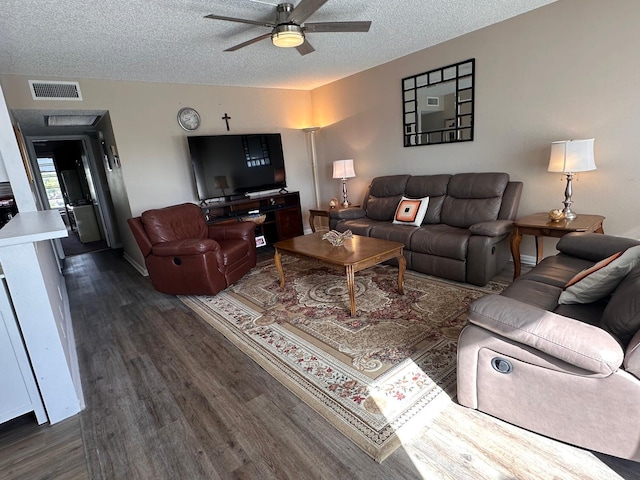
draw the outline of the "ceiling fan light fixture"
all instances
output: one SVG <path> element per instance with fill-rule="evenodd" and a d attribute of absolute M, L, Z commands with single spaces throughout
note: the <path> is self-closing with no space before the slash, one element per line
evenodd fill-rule
<path fill-rule="evenodd" d="M 271 36 L 273 44 L 278 47 L 287 48 L 300 46 L 305 40 L 304 34 L 300 26 L 293 24 L 282 24 L 275 27 Z"/>

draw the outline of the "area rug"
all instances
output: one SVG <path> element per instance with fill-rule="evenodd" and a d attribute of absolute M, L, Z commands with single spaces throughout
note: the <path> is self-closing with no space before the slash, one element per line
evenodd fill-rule
<path fill-rule="evenodd" d="M 397 293 L 397 268 L 381 265 L 358 272 L 355 276 L 357 316 L 351 317 L 345 276 L 314 261 L 282 256 L 286 284 L 280 289 L 278 273 L 272 260 L 261 263 L 236 284 L 214 296 L 182 296 L 181 300 L 279 381 L 320 414 L 375 460 L 380 462 L 398 448 L 404 439 L 435 416 L 454 397 L 457 338 L 466 321 L 466 311 L 470 302 L 486 294 L 500 292 L 507 284 L 492 282 L 483 289 L 406 271 L 403 296 Z"/>

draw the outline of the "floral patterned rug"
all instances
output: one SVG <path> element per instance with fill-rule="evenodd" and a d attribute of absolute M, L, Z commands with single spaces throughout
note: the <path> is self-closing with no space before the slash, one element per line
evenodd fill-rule
<path fill-rule="evenodd" d="M 409 271 L 405 273 L 404 295 L 397 294 L 397 268 L 380 264 L 355 274 L 357 315 L 351 318 L 345 275 L 314 261 L 282 256 L 286 284 L 280 289 L 278 273 L 273 261 L 262 262 L 241 280 L 216 296 L 183 296 L 181 300 L 320 414 L 377 461 L 381 461 L 401 445 L 400 438 L 438 413 L 455 394 L 455 373 L 457 338 L 466 321 L 466 311 L 470 302 L 488 293 L 499 293 L 507 284 L 492 282 L 483 288 L 443 280 Z"/>

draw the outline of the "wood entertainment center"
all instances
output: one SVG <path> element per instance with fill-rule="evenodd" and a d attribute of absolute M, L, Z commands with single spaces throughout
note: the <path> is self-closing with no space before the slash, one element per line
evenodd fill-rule
<path fill-rule="evenodd" d="M 210 203 L 201 207 L 206 219 L 209 224 L 224 222 L 241 221 L 246 217 L 258 215 L 266 215 L 264 222 L 256 225 L 256 236 L 263 235 L 268 246 L 276 242 L 304 234 L 303 229 L 299 192 L 288 192 L 256 196 L 234 200 Z"/>

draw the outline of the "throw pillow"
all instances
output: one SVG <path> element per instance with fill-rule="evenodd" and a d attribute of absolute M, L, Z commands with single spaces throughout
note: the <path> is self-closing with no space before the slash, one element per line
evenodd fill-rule
<path fill-rule="evenodd" d="M 624 251 L 620 251 L 598 262 L 591 267 L 585 269 L 575 275 L 572 279 L 568 281 L 564 288 L 565 289 L 577 283 L 589 275 L 605 267 L 618 258 L 624 253 Z"/>
<path fill-rule="evenodd" d="M 418 199 L 412 199 L 403 196 L 396 210 L 393 222 L 395 224 L 400 224 L 417 226 L 421 225 L 425 217 L 429 201 L 429 197 L 426 197 Z"/>
<path fill-rule="evenodd" d="M 604 298 L 611 294 L 622 280 L 640 261 L 640 246 L 635 246 L 605 259 L 585 271 L 579 273 L 567 283 L 558 300 L 558 304 L 575 304 L 590 303 Z"/>
<path fill-rule="evenodd" d="M 640 264 L 630 271 L 617 287 L 602 314 L 600 322 L 600 326 L 613 334 L 620 340 L 623 345 L 627 345 L 635 335 L 638 337 L 638 350 L 636 353 L 636 357 L 637 366 L 640 367 L 640 334 L 636 335 L 640 327 L 640 295 L 637 294 L 640 290 Z"/>

